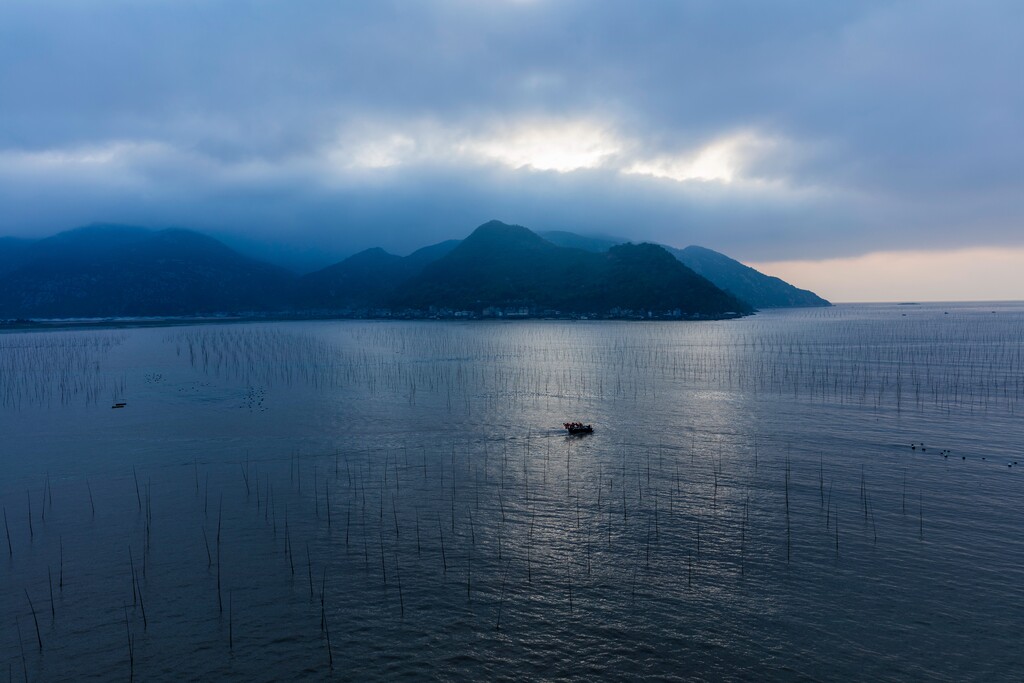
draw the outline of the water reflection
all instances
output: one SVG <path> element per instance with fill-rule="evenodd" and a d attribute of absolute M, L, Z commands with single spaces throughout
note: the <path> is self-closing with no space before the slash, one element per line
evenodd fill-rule
<path fill-rule="evenodd" d="M 1010 634 L 1024 616 L 1019 478 L 1005 461 L 1024 434 L 1015 413 L 1020 397 L 1021 309 L 981 320 L 979 311 L 916 311 L 907 324 L 890 308 L 779 313 L 726 324 L 596 324 L 278 323 L 69 334 L 82 341 L 59 348 L 44 336 L 6 335 L 4 350 L 30 340 L 55 368 L 86 368 L 104 392 L 117 382 L 129 406 L 114 411 L 83 390 L 64 402 L 41 401 L 26 372 L 4 388 L 14 402 L 2 414 L 6 470 L 0 491 L 12 539 L 0 599 L 12 619 L 0 622 L 0 653 L 12 673 L 48 679 L 173 678 L 318 679 L 340 674 L 363 679 L 425 674 L 446 677 L 538 676 L 863 677 L 1000 677 L 1023 666 Z M 559 425 L 575 418 L 596 424 L 593 436 L 568 439 Z M 44 647 L 34 652 L 34 606 Z"/>

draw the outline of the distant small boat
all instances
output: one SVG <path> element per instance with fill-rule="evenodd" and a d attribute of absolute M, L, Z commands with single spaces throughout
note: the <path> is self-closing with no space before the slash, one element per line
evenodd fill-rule
<path fill-rule="evenodd" d="M 563 423 L 563 426 L 567 431 L 569 435 L 579 435 L 593 433 L 593 425 L 576 422 Z"/>
<path fill-rule="evenodd" d="M 116 402 L 112 405 L 112 409 L 117 409 L 126 407 L 126 402 Z"/>

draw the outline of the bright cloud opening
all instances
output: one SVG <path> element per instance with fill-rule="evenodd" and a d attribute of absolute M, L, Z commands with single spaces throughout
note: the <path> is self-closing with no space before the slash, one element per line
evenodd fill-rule
<path fill-rule="evenodd" d="M 337 145 L 329 154 L 332 165 L 349 170 L 390 168 L 412 165 L 500 164 L 509 168 L 566 173 L 584 169 L 604 168 L 622 173 L 683 181 L 713 181 L 727 184 L 742 181 L 764 183 L 763 179 L 753 180 L 746 175 L 752 162 L 772 153 L 779 145 L 778 141 L 750 131 L 744 131 L 717 138 L 688 153 L 638 157 L 630 151 L 643 148 L 642 141 L 621 136 L 610 126 L 586 118 L 557 121 L 543 120 L 491 126 L 475 133 L 433 123 L 415 122 L 384 128 L 357 125 L 343 129 Z"/>
<path fill-rule="evenodd" d="M 746 165 L 754 154 L 763 153 L 767 148 L 776 145 L 773 141 L 749 132 L 745 132 L 718 139 L 689 154 L 679 155 L 665 155 L 646 160 L 639 161 L 624 169 L 624 173 L 666 178 L 678 181 L 714 181 L 731 183 L 739 179 Z"/>
<path fill-rule="evenodd" d="M 411 165 L 498 164 L 514 169 L 566 172 L 602 166 L 623 147 L 621 141 L 606 128 L 589 121 L 570 120 L 554 122 L 529 122 L 506 126 L 494 126 L 476 134 L 430 123 L 418 122 L 386 129 L 356 126 L 343 131 L 336 146 L 327 155 L 333 166 L 350 170 L 391 168 Z"/>
<path fill-rule="evenodd" d="M 611 133 L 601 126 L 586 121 L 546 124 L 525 124 L 484 138 L 468 140 L 461 149 L 469 155 L 495 161 L 516 169 L 525 168 L 546 171 L 566 172 L 603 166 L 609 158 L 621 150 L 621 142 Z"/>

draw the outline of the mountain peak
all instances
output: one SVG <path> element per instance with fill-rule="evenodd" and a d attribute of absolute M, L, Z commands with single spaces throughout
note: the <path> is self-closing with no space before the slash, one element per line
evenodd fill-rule
<path fill-rule="evenodd" d="M 544 239 L 529 229 L 519 225 L 510 225 L 497 220 L 491 220 L 475 229 L 462 243 L 470 243 L 485 241 L 491 243 L 498 241 L 509 244 L 532 245 L 538 245 L 547 244 Z"/>

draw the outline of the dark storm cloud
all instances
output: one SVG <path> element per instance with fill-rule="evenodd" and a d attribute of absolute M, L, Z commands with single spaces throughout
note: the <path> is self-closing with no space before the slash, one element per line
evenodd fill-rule
<path fill-rule="evenodd" d="M 0 9 L 0 233 L 43 234 L 95 220 L 187 226 L 250 239 L 308 244 L 335 254 L 378 243 L 399 251 L 460 235 L 492 216 L 534 227 L 609 233 L 676 244 L 702 243 L 750 259 L 836 256 L 888 249 L 1022 244 L 1023 92 L 1014 71 L 1024 58 L 1018 37 L 1024 6 L 1014 2 L 949 3 L 691 2 L 601 3 L 554 0 L 405 3 L 132 1 L 48 2 L 13 0 Z"/>

